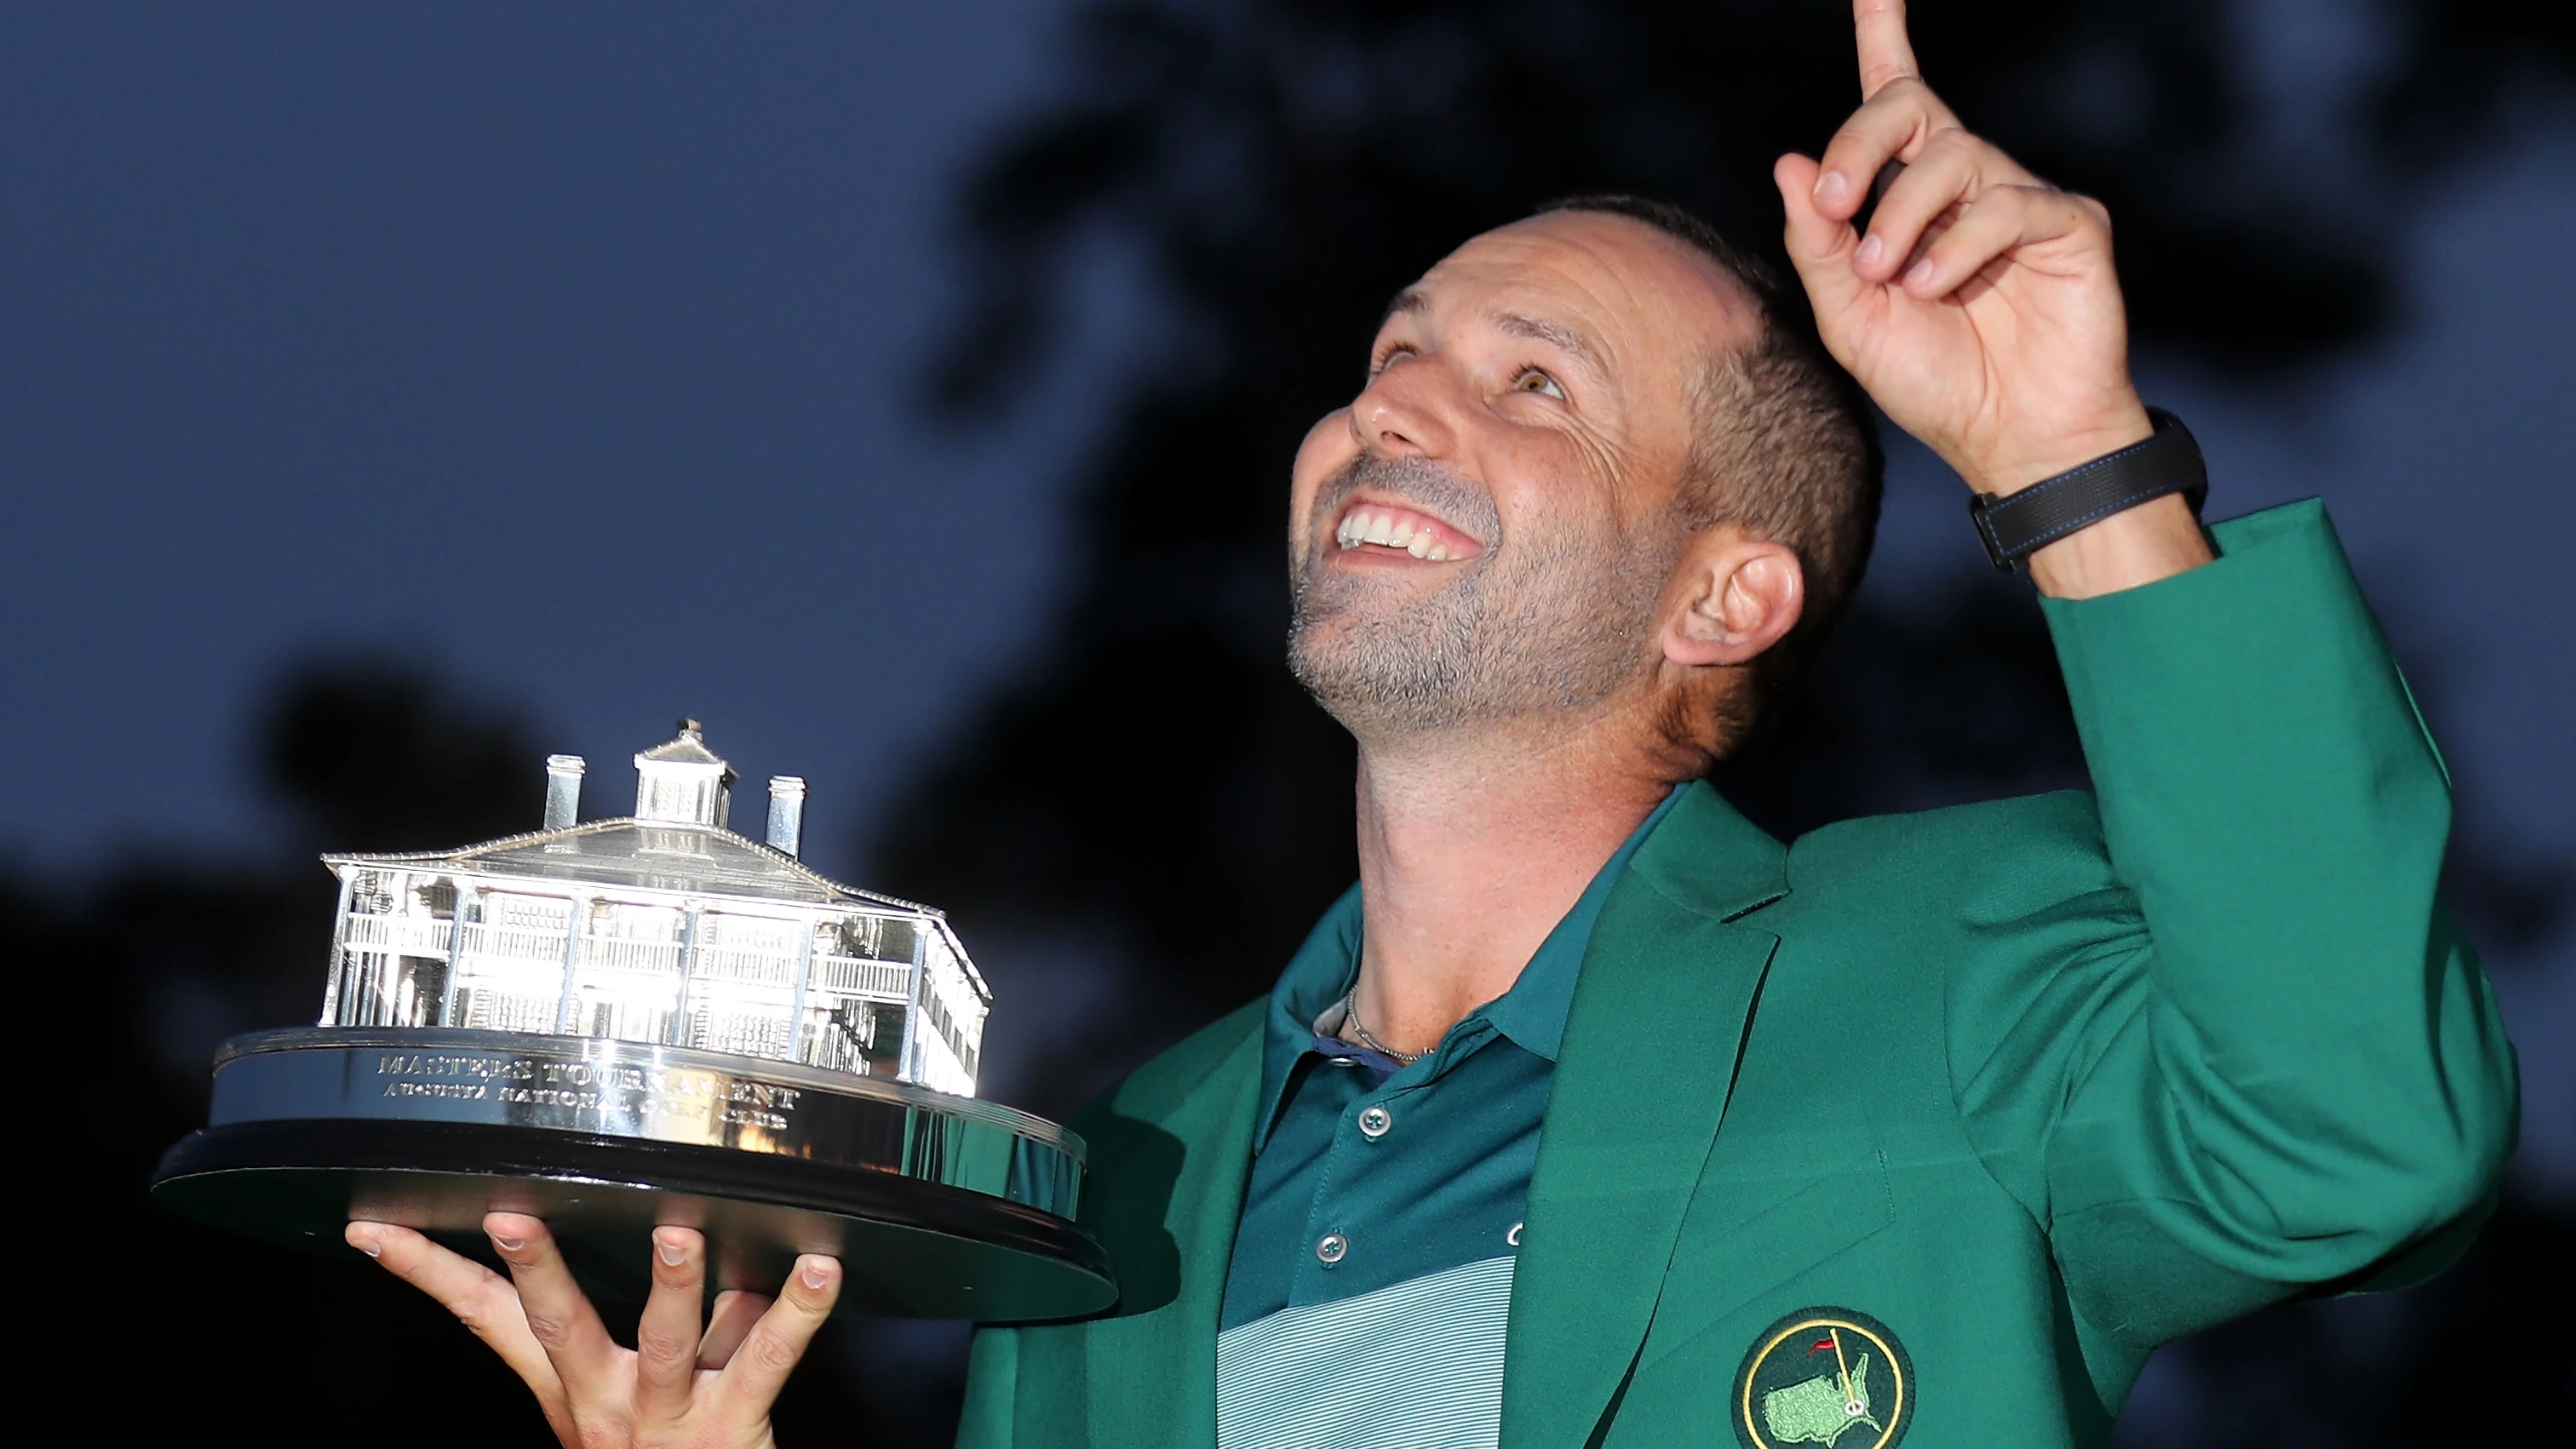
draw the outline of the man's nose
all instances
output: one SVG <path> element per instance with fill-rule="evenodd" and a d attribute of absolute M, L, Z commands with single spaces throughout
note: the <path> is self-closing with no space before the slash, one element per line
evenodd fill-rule
<path fill-rule="evenodd" d="M 1354 402 L 1349 413 L 1356 441 L 1365 449 L 1385 456 L 1446 456 L 1455 438 L 1456 388 L 1446 369 L 1430 357 L 1402 361 L 1375 376 Z"/>

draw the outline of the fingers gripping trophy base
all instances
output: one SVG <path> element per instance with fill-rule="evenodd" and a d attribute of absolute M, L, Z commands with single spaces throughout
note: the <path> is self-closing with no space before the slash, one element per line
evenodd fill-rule
<path fill-rule="evenodd" d="M 659 1225 L 689 1226 L 706 1234 L 711 1288 L 775 1293 L 799 1253 L 824 1253 L 844 1262 L 848 1281 L 836 1311 L 845 1315 L 1031 1320 L 1075 1316 L 1105 1307 L 1116 1295 L 1104 1253 L 1070 1219 L 1081 1144 L 1060 1128 L 993 1105 L 883 1083 L 834 1081 L 788 1068 L 745 1074 L 745 1063 L 671 1049 L 474 1032 L 387 1034 L 310 1028 L 237 1039 L 219 1060 L 212 1125 L 173 1146 L 154 1173 L 155 1200 L 193 1220 L 283 1245 L 342 1254 L 345 1223 L 364 1219 L 417 1228 L 489 1264 L 483 1214 L 507 1210 L 545 1218 L 583 1284 L 602 1299 L 639 1301 L 649 1288 L 650 1232 Z M 546 1077 L 615 1077 L 702 1096 L 767 1100 L 766 1131 L 708 1130 L 701 1115 L 601 1108 L 595 1091 L 573 1113 L 537 1111 L 488 1089 L 505 1080 Z M 401 1091 L 427 1062 L 484 1093 Z"/>

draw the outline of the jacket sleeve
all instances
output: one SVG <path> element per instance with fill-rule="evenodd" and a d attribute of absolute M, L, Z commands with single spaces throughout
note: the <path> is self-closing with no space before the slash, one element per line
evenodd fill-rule
<path fill-rule="evenodd" d="M 2045 1228 L 2083 1338 L 2134 1353 L 2297 1292 L 2396 1286 L 2446 1266 L 2484 1215 L 2515 1130 L 2515 1061 L 2476 958 L 2436 900 L 2449 823 L 2449 780 L 2319 505 L 2311 500 L 2219 526 L 2219 561 L 2156 584 L 2084 601 L 2045 600 L 2099 803 L 2093 889 L 2055 901 L 1991 940 L 2024 942 L 2028 958 L 1953 996 L 1953 1071 L 1980 1150 Z"/>

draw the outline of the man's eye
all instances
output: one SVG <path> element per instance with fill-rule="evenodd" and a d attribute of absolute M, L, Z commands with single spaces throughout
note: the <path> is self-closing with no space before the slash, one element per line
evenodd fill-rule
<path fill-rule="evenodd" d="M 1515 378 L 1513 386 L 1516 391 L 1533 392 L 1563 401 L 1566 396 L 1560 385 L 1544 371 L 1536 368 L 1526 368 Z"/>
<path fill-rule="evenodd" d="M 1393 344 L 1384 349 L 1372 362 L 1369 369 L 1372 376 L 1384 370 L 1400 357 L 1412 356 L 1414 350 L 1409 345 Z"/>

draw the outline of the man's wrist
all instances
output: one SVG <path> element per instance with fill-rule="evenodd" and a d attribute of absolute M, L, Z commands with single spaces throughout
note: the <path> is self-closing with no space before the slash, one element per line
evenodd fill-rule
<path fill-rule="evenodd" d="M 2025 569 L 2035 551 L 2166 494 L 2180 494 L 2196 518 L 2207 491 L 2205 464 L 2191 431 L 2170 413 L 2147 409 L 2153 434 L 2148 438 L 2089 460 L 2010 495 L 1973 494 L 1968 511 L 1989 558 L 1999 570 Z"/>
<path fill-rule="evenodd" d="M 2214 555 L 2198 516 L 2207 488 L 2205 465 L 2191 432 L 2173 415 L 2138 406 L 2146 435 L 2105 451 L 2084 454 L 2055 473 L 2025 482 L 2010 495 L 1978 491 L 1968 510 L 1988 557 L 2000 569 L 2027 569 L 2043 592 L 2059 598 L 2091 597 L 2154 582 L 2210 561 Z"/>
<path fill-rule="evenodd" d="M 2095 597 L 2156 582 L 2212 561 L 2215 555 L 2193 507 L 2180 494 L 2167 494 L 2093 523 L 2028 555 L 2029 574 L 2041 592 L 2052 597 L 2072 599 Z"/>
<path fill-rule="evenodd" d="M 2078 428 L 2052 431 L 2044 440 L 2038 439 L 2008 450 L 1999 450 L 1972 470 L 1960 470 L 1974 492 L 2003 498 L 2151 437 L 2156 429 L 2143 403 L 2133 398 L 2097 422 Z"/>

